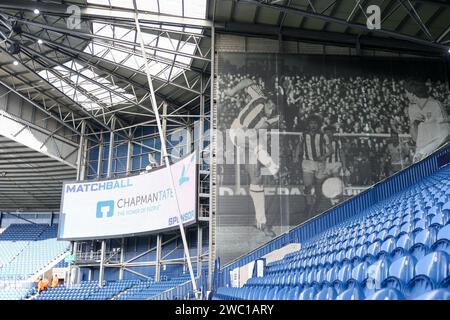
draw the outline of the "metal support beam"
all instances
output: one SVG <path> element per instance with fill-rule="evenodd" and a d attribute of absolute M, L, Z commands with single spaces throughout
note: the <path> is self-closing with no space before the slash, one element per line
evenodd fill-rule
<path fill-rule="evenodd" d="M 430 32 L 426 26 L 423 22 L 416 9 L 413 5 L 409 0 L 397 0 L 400 4 L 406 11 L 408 14 L 416 23 L 420 28 L 425 35 L 427 36 L 430 41 L 434 42 L 434 39 Z M 422 5 L 420 3 L 416 5 L 418 6 Z"/>
<path fill-rule="evenodd" d="M 108 133 L 110 134 L 109 139 L 108 159 L 107 174 L 107 178 L 111 178 L 112 176 L 113 153 L 114 145 L 114 136 L 115 134 L 113 130 Z M 113 118 L 112 129 L 114 130 L 115 126 L 115 121 Z"/>
<path fill-rule="evenodd" d="M 125 238 L 122 238 L 121 241 L 121 247 L 120 258 L 120 262 L 121 266 L 119 270 L 119 280 L 123 280 L 124 272 L 124 265 L 123 267 L 125 252 Z"/>
<path fill-rule="evenodd" d="M 197 227 L 197 262 L 196 260 L 197 268 L 197 277 L 201 276 L 202 266 L 202 261 L 203 235 L 202 231 L 203 231 L 201 224 L 199 223 Z"/>
<path fill-rule="evenodd" d="M 83 158 L 85 158 L 86 157 L 85 152 L 86 151 L 84 146 L 85 144 L 85 135 L 84 135 L 86 128 L 86 123 L 84 120 L 82 123 L 80 139 L 78 152 L 77 159 L 77 180 L 79 181 L 84 180 L 84 172 L 82 162 L 83 164 Z"/>
<path fill-rule="evenodd" d="M 67 123 L 63 121 L 48 110 L 47 110 L 32 100 L 28 98 L 18 90 L 17 89 L 10 86 L 4 82 L 0 80 L 0 84 L 9 90 L 13 92 L 23 99 L 28 102 L 41 111 L 62 125 L 78 135 L 80 134 L 80 131 L 71 126 Z"/>
<path fill-rule="evenodd" d="M 174 192 L 174 197 L 177 204 L 177 211 L 179 227 L 183 244 L 184 251 L 186 255 L 189 271 L 193 287 L 193 291 L 198 299 L 200 298 L 195 277 L 194 275 L 190 256 L 184 228 L 176 190 L 171 168 L 166 146 L 166 141 L 162 129 L 158 108 L 156 101 L 151 75 L 149 68 L 148 62 L 145 58 L 144 40 L 140 29 L 139 14 L 136 10 L 135 17 L 136 29 L 140 39 L 142 55 L 144 60 L 147 76 L 151 97 L 152 106 L 155 114 L 156 120 L 158 127 L 158 131 L 160 136 L 162 153 L 169 176 L 172 188 Z M 136 2 L 134 1 L 135 10 L 136 8 Z"/>
<path fill-rule="evenodd" d="M 111 8 L 108 6 L 95 5 L 97 6 L 81 7 L 81 16 L 86 19 L 94 19 L 110 21 L 126 21 L 130 23 L 134 21 L 134 15 L 136 11 L 132 9 L 122 8 Z M 54 3 L 47 3 L 39 2 L 38 4 L 27 0 L 2 0 L 0 3 L 0 8 L 8 9 L 27 10 L 32 11 L 36 8 L 40 9 L 41 14 L 50 14 L 62 17 L 68 17 L 71 15 L 67 10 L 69 6 L 68 4 Z M 211 27 L 213 23 L 205 19 L 179 17 L 171 15 L 149 13 L 142 11 L 138 11 L 142 23 L 149 24 L 156 24 L 161 23 L 174 26 L 203 27 Z"/>
<path fill-rule="evenodd" d="M 209 233 L 208 238 L 209 244 L 208 277 L 208 291 L 212 290 L 213 275 L 215 262 L 215 188 L 216 170 L 215 166 L 216 146 L 215 136 L 214 134 L 216 129 L 215 94 L 214 88 L 216 83 L 215 74 L 215 29 L 213 26 L 211 33 L 212 33 L 211 40 L 211 49 L 212 53 L 211 58 L 211 70 L 210 99 L 210 143 L 209 147 L 210 173 L 210 191 L 211 193 L 209 201 Z"/>
<path fill-rule="evenodd" d="M 164 139 L 165 142 L 167 139 L 167 103 L 163 102 L 162 109 L 162 137 L 160 137 L 160 139 Z M 164 164 L 164 160 L 161 152 L 160 154 L 161 156 L 160 161 L 160 165 L 162 165 Z"/>
<path fill-rule="evenodd" d="M 362 35 L 358 37 L 362 47 L 370 49 L 382 49 L 392 51 L 404 51 L 409 53 L 416 52 L 422 55 L 440 56 L 447 53 L 448 48 L 442 45 L 438 48 L 432 47 L 428 45 L 413 43 L 409 41 L 395 39 L 374 37 L 369 35 Z M 281 31 L 283 40 L 304 41 L 328 45 L 337 45 L 342 46 L 355 47 L 358 36 L 354 35 L 335 32 L 308 30 L 301 30 L 294 28 L 284 27 Z M 225 27 L 216 29 L 216 33 L 220 33 L 253 37 L 258 36 L 269 38 L 279 40 L 279 28 L 275 26 L 261 25 L 254 25 L 245 23 L 233 22 L 228 22 Z"/>
<path fill-rule="evenodd" d="M 97 178 L 99 179 L 101 177 L 102 171 L 103 151 L 104 147 L 104 141 L 103 132 L 100 133 L 100 138 L 98 144 L 98 153 L 97 172 Z"/>
<path fill-rule="evenodd" d="M 86 155 L 82 153 L 87 151 L 84 147 L 83 147 L 85 143 L 84 141 L 85 141 L 84 137 L 86 129 L 86 123 L 84 120 L 81 125 L 80 139 L 80 143 L 78 151 L 77 160 L 77 181 L 81 181 L 85 179 L 84 173 L 82 176 L 82 163 L 81 159 Z M 76 241 L 72 241 L 71 244 L 71 253 L 72 255 L 76 255 L 78 245 Z M 69 279 L 69 284 L 72 285 L 71 277 L 73 272 L 73 262 L 72 260 L 69 264 L 69 271 L 68 275 Z"/>
<path fill-rule="evenodd" d="M 104 268 L 105 263 L 106 245 L 106 240 L 102 240 L 101 245 L 101 257 L 100 261 L 99 278 L 99 287 L 103 287 L 104 278 L 105 266 Z"/>
<path fill-rule="evenodd" d="M 129 132 L 129 139 L 127 142 L 127 151 L 126 170 L 126 174 L 127 176 L 130 175 L 132 167 L 132 156 L 133 146 L 132 141 L 131 132 Z"/>
<path fill-rule="evenodd" d="M 240 0 L 240 2 L 247 3 L 266 8 L 277 10 L 284 13 L 288 14 L 295 15 L 337 24 L 347 26 L 357 30 L 361 30 L 367 32 L 367 26 L 362 24 L 354 23 L 349 22 L 345 20 L 305 10 L 288 6 L 276 4 L 269 4 L 265 2 L 261 2 L 257 0 Z M 441 49 L 445 50 L 446 48 L 439 44 L 404 34 L 401 34 L 396 32 L 383 29 L 377 30 L 371 30 L 374 34 L 378 34 L 391 37 L 395 39 L 404 40 L 417 44 L 424 45 L 429 47 Z"/>
<path fill-rule="evenodd" d="M 162 242 L 162 235 L 160 234 L 158 234 L 156 238 L 157 239 L 156 250 L 156 262 L 155 277 L 155 281 L 160 281 L 161 277 L 161 260 Z"/>

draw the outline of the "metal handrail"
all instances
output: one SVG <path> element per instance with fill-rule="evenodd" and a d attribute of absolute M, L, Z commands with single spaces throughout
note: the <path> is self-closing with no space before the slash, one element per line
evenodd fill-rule
<path fill-rule="evenodd" d="M 192 282 L 193 281 L 189 280 L 175 287 L 169 289 L 154 296 L 148 298 L 147 300 L 179 300 L 180 296 L 182 299 L 180 300 L 189 300 L 189 294 L 194 292 L 193 291 Z M 200 280 L 197 276 L 196 281 Z M 174 298 L 178 298 L 179 299 L 174 299 Z"/>

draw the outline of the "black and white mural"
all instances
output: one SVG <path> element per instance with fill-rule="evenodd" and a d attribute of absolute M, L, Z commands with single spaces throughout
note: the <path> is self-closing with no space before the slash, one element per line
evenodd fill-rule
<path fill-rule="evenodd" d="M 274 54 L 219 53 L 218 82 L 218 149 L 217 254 L 223 264 L 231 261 L 295 226 L 307 220 L 430 154 L 449 140 L 450 130 L 449 117 L 450 95 L 444 61 L 435 59 L 375 58 L 339 56 L 317 56 Z"/>

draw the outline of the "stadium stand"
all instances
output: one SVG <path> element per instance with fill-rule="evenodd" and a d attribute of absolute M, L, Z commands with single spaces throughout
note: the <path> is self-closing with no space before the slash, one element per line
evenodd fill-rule
<path fill-rule="evenodd" d="M 242 288 L 220 287 L 214 295 L 213 299 L 247 300 L 251 299 L 262 300 L 374 300 L 433 299 L 450 300 L 450 165 L 447 166 L 387 199 L 381 201 L 359 214 L 303 243 L 300 250 L 286 255 L 283 259 L 266 265 L 264 277 L 251 277 Z"/>
<path fill-rule="evenodd" d="M 0 280 L 24 280 L 35 274 L 44 268 L 52 261 L 63 255 L 68 249 L 68 242 L 56 240 L 57 230 L 57 226 L 52 226 L 40 224 L 12 224 L 0 236 Z"/>
<path fill-rule="evenodd" d="M 189 275 L 187 274 L 182 276 L 176 277 L 166 281 L 154 282 L 153 281 L 141 282 L 137 284 L 132 288 L 120 294 L 115 300 L 144 300 L 170 289 L 190 280 Z"/>
<path fill-rule="evenodd" d="M 184 275 L 171 279 L 167 279 L 162 281 L 156 282 L 152 280 L 145 281 L 135 280 L 128 280 L 106 281 L 103 287 L 98 286 L 98 281 L 84 281 L 73 287 L 60 286 L 55 288 L 50 288 L 46 291 L 34 297 L 35 300 L 145 300 L 161 293 L 185 282 L 189 281 L 189 275 Z"/>
<path fill-rule="evenodd" d="M 22 288 L 7 287 L 0 289 L 0 300 L 19 300 L 32 296 L 35 292 L 34 288 Z"/>

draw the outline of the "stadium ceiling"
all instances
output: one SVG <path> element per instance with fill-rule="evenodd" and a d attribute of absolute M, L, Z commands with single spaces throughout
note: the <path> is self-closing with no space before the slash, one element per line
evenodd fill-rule
<path fill-rule="evenodd" d="M 357 48 L 378 48 L 400 50 L 415 53 L 438 55 L 447 54 L 450 47 L 450 2 L 445 0 L 307 0 L 217 0 L 210 7 L 209 15 L 217 23 L 216 31 L 228 33 L 267 36 L 277 39 L 306 41 L 340 45 L 348 45 Z M 366 23 L 368 15 L 366 10 L 369 5 L 377 5 L 380 9 L 381 30 L 369 30 Z"/>
<path fill-rule="evenodd" d="M 142 123 L 151 124 L 154 118 L 150 100 L 144 63 L 135 24 L 135 13 L 138 12 L 145 45 L 145 52 L 154 84 L 158 106 L 167 105 L 168 118 L 181 125 L 189 122 L 189 114 L 199 107 L 200 96 L 209 97 L 207 89 L 210 77 L 211 45 L 211 22 L 206 19 L 208 0 L 113 0 L 41 1 L 5 0 L 0 2 L 0 83 L 22 94 L 54 114 L 71 130 L 80 133 L 81 123 L 85 122 L 89 132 L 122 130 Z M 13 50 L 15 45 L 20 46 L 15 54 Z M 33 12 L 38 7 L 39 13 Z"/>
<path fill-rule="evenodd" d="M 217 32 L 318 42 L 353 46 L 357 48 L 378 47 L 437 55 L 446 53 L 450 44 L 450 6 L 447 1 L 403 0 L 146 0 L 45 0 L 39 1 L 1 0 L 0 8 L 0 83 L 25 96 L 50 113 L 73 132 L 80 133 L 82 122 L 86 122 L 87 132 L 114 131 L 154 122 L 144 64 L 135 27 L 135 12 L 139 12 L 139 20 L 143 31 L 146 53 L 156 90 L 158 105 L 166 104 L 168 108 L 168 119 L 181 125 L 191 121 L 193 111 L 197 110 L 201 96 L 209 100 L 211 52 L 211 32 L 214 25 Z M 367 15 L 365 8 L 376 3 L 381 8 L 381 30 L 368 30 L 366 24 Z M 80 10 L 80 24 L 73 24 L 73 4 Z M 14 54 L 14 44 L 19 45 L 18 52 Z M 37 15 L 33 10 L 37 8 L 41 11 Z"/>
<path fill-rule="evenodd" d="M 76 169 L 66 164 L 60 162 L 41 153 L 0 135 L 0 209 L 3 211 L 26 212 L 38 210 L 48 211 L 52 210 L 59 211 L 62 184 L 63 180 L 75 180 L 76 176 Z"/>

